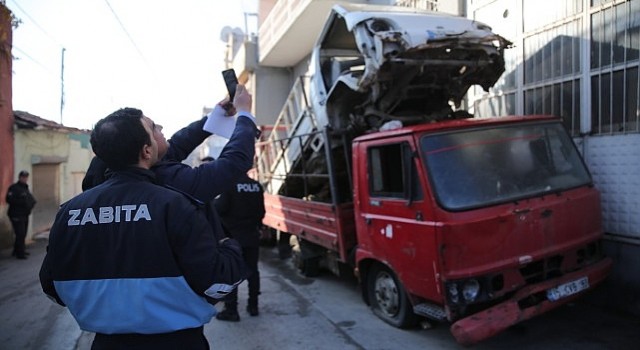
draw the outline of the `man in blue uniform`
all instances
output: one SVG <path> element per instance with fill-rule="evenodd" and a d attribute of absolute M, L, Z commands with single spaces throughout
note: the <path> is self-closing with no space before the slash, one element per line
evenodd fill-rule
<path fill-rule="evenodd" d="M 49 248 L 41 269 L 41 281 L 44 291 L 59 303 L 68 307 L 82 328 L 96 333 L 94 348 L 179 348 L 208 349 L 208 344 L 202 332 L 202 325 L 208 322 L 216 311 L 209 303 L 221 299 L 239 283 L 243 276 L 242 258 L 236 241 L 223 239 L 218 241 L 200 201 L 176 190 L 156 186 L 157 178 L 149 169 L 162 158 L 168 146 L 158 126 L 136 109 L 123 109 L 112 114 L 97 124 L 92 134 L 92 145 L 97 155 L 111 170 L 111 174 L 104 183 L 83 193 L 63 205 L 51 230 Z M 163 176 L 193 177 L 194 181 L 207 181 L 196 177 L 205 174 L 173 166 Z"/>
<path fill-rule="evenodd" d="M 247 312 L 252 316 L 258 316 L 259 312 L 258 305 L 258 296 L 260 292 L 260 279 L 258 267 L 259 255 L 260 226 L 265 213 L 263 188 L 257 181 L 244 174 L 232 189 L 221 194 L 215 201 L 215 207 L 222 220 L 224 231 L 228 236 L 238 241 L 242 247 L 243 257 L 248 269 L 248 295 Z M 237 310 L 238 300 L 236 288 L 225 301 L 225 309 L 216 316 L 217 320 L 230 321 L 239 321 L 240 317 Z"/>
<path fill-rule="evenodd" d="M 187 193 L 205 203 L 207 210 L 207 216 L 213 227 L 215 234 L 220 237 L 224 237 L 220 221 L 210 204 L 214 198 L 234 185 L 238 178 L 247 172 L 253 165 L 253 159 L 255 152 L 255 141 L 260 132 L 256 127 L 255 117 L 250 113 L 252 98 L 243 85 L 238 85 L 233 104 L 229 105 L 227 99 L 222 100 L 209 115 L 191 124 L 175 133 L 169 141 L 169 147 L 164 157 L 150 169 L 154 172 L 159 183 L 171 186 Z M 209 118 L 219 118 L 224 115 L 233 115 L 236 114 L 235 128 L 228 141 L 221 153 L 217 162 L 208 162 L 193 168 L 181 162 L 212 133 L 203 129 Z M 105 181 L 110 172 L 106 164 L 98 157 L 93 158 L 82 184 L 83 190 L 87 190 Z"/>

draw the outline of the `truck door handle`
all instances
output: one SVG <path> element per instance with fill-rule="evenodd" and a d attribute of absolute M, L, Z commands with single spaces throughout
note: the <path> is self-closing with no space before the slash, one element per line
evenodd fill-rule
<path fill-rule="evenodd" d="M 369 217 L 365 218 L 365 223 L 368 225 L 370 225 L 372 221 L 371 218 L 367 218 Z"/>

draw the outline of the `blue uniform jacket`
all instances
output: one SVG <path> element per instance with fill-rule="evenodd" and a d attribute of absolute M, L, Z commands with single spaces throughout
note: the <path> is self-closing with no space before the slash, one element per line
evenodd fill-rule
<path fill-rule="evenodd" d="M 169 141 L 170 147 L 163 159 L 152 168 L 161 183 L 169 185 L 187 193 L 206 203 L 210 201 L 220 194 L 232 188 L 238 179 L 251 169 L 255 152 L 255 141 L 258 131 L 254 123 L 247 116 L 238 116 L 233 134 L 223 149 L 220 155 L 215 161 L 204 163 L 194 168 L 179 162 L 186 158 L 191 152 L 211 134 L 202 130 L 205 118 L 175 133 Z"/>
<path fill-rule="evenodd" d="M 155 175 L 150 171 L 138 168 L 130 168 L 114 173 L 106 182 L 79 195 L 62 205 L 50 232 L 48 251 L 40 272 L 40 279 L 44 291 L 62 305 L 66 305 L 83 330 L 108 334 L 121 333 L 137 333 L 148 334 L 161 333 L 202 326 L 216 313 L 205 297 L 216 291 L 219 283 L 230 283 L 224 278 L 238 274 L 228 262 L 243 259 L 237 245 L 219 245 L 202 209 L 202 203 L 182 193 L 153 184 Z"/>
<path fill-rule="evenodd" d="M 205 122 L 206 117 L 189 125 L 175 133 L 169 141 L 169 149 L 163 159 L 152 168 L 156 175 L 159 182 L 185 192 L 207 204 L 207 216 L 213 227 L 214 233 L 219 240 L 225 237 L 217 214 L 208 204 L 217 196 L 233 187 L 238 179 L 243 176 L 253 165 L 253 160 L 255 152 L 255 140 L 259 132 L 249 117 L 241 115 L 237 118 L 235 130 L 216 161 L 204 163 L 194 168 L 181 163 L 187 156 L 211 134 L 202 129 Z M 82 183 L 83 191 L 91 188 L 105 181 L 108 176 L 108 171 L 105 163 L 95 156 Z"/>
<path fill-rule="evenodd" d="M 216 242 L 224 237 L 219 220 L 209 206 L 209 201 L 235 183 L 235 177 L 245 173 L 251 168 L 254 154 L 254 140 L 258 133 L 255 125 L 248 117 L 240 116 L 237 120 L 235 129 L 229 141 L 216 162 L 206 163 L 195 169 L 181 163 L 193 149 L 211 134 L 202 130 L 206 118 L 193 123 L 173 135 L 167 155 L 153 169 L 157 182 L 197 198 L 206 203 L 206 210 L 198 209 L 199 215 L 204 215 L 209 222 L 207 227 L 193 228 L 197 232 L 202 232 L 210 240 L 201 245 L 197 244 L 188 256 L 202 263 L 189 272 L 200 276 L 197 288 L 187 279 L 188 285 L 202 297 L 202 290 L 209 290 L 208 295 L 217 299 L 223 297 L 222 293 L 232 291 L 229 287 L 238 283 L 244 276 L 244 265 L 237 242 L 231 241 L 219 248 Z M 81 313 L 74 315 L 83 329 L 104 333 L 158 333 L 199 326 L 207 322 L 216 311 L 210 306 L 202 307 L 194 302 L 192 310 L 206 310 L 203 314 L 198 313 L 197 317 L 184 319 L 178 312 L 170 317 L 177 321 L 168 326 L 154 325 L 155 320 L 146 325 L 144 320 L 162 319 L 163 313 L 152 313 L 153 308 L 144 308 L 149 312 L 140 314 L 140 318 L 135 318 L 138 323 L 123 322 L 120 327 L 121 320 L 104 316 L 96 326 L 90 320 L 95 316 Z M 40 277 L 44 291 L 62 305 L 67 303 L 58 296 L 58 287 L 75 283 L 67 281 L 59 281 L 52 269 L 56 259 L 48 256 L 43 264 Z M 83 190 L 88 190 L 108 180 L 111 184 L 111 175 L 105 176 L 106 165 L 95 157 L 83 182 Z M 109 305 L 100 301 L 100 296 L 83 295 L 83 299 L 77 306 L 68 306 L 72 313 L 84 303 L 88 303 L 94 312 L 98 312 L 103 307 L 109 310 Z M 165 298 L 163 286 L 158 286 L 155 297 L 150 299 L 167 302 L 166 308 L 170 308 L 172 304 L 183 302 L 181 297 L 174 299 L 178 294 Z M 188 214 L 174 208 L 171 213 L 186 219 Z M 123 191 L 109 194 L 118 199 L 127 193 Z M 83 290 L 82 285 L 79 281 L 75 289 L 77 293 Z M 129 287 L 129 293 L 143 286 Z M 184 306 L 189 307 L 188 297 Z M 127 270 L 128 263 L 121 267 Z M 64 207 L 59 214 L 64 215 Z M 154 293 L 146 293 L 147 298 Z M 70 274 L 67 278 L 73 278 Z"/>

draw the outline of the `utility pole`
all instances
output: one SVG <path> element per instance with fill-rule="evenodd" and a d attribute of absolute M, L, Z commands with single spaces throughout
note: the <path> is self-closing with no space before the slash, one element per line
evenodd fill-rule
<path fill-rule="evenodd" d="M 61 62 L 61 90 L 60 111 L 60 124 L 63 125 L 63 118 L 64 98 L 64 62 L 65 52 L 66 50 L 63 46 L 61 56 L 62 57 Z"/>

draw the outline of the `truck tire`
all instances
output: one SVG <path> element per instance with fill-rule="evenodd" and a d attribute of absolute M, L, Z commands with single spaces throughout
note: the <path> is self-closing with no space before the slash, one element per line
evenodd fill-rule
<path fill-rule="evenodd" d="M 291 240 L 292 236 L 290 233 L 277 230 L 277 239 L 278 255 L 281 260 L 285 260 L 292 256 L 292 249 Z"/>
<path fill-rule="evenodd" d="M 300 273 L 306 277 L 317 277 L 320 272 L 320 264 L 321 258 L 317 256 L 311 256 L 302 251 L 304 243 L 301 244 L 301 240 L 297 239 L 293 245 L 292 250 L 292 260 L 295 266 L 300 272 Z"/>
<path fill-rule="evenodd" d="M 370 306 L 374 314 L 386 322 L 397 328 L 408 328 L 414 326 L 417 322 L 417 317 L 413 312 L 412 308 L 403 286 L 392 271 L 386 267 L 380 264 L 375 264 L 371 269 L 367 275 L 367 290 Z"/>
<path fill-rule="evenodd" d="M 260 240 L 259 242 L 260 246 L 272 247 L 276 247 L 278 238 L 277 235 L 277 230 L 274 229 L 263 225 L 260 229 Z"/>

